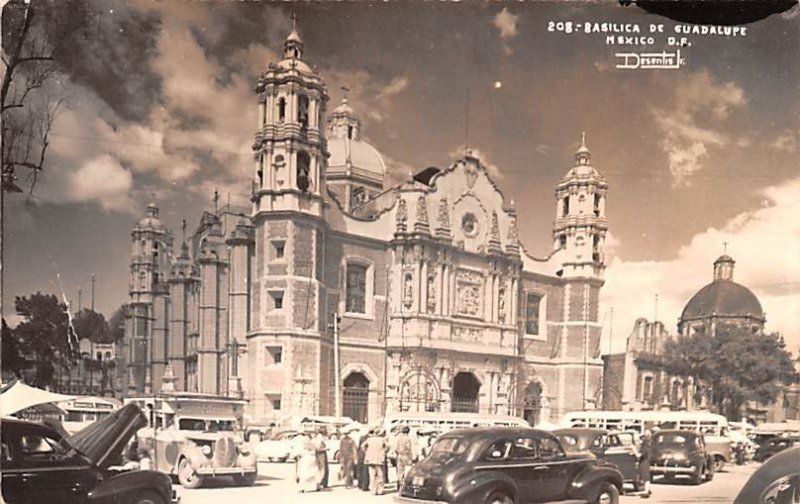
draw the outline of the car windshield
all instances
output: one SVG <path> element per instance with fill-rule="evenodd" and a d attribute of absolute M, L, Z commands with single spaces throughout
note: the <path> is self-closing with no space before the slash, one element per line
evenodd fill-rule
<path fill-rule="evenodd" d="M 680 434 L 660 434 L 655 436 L 653 444 L 662 447 L 680 447 L 684 445 L 689 441 L 686 435 Z"/>
<path fill-rule="evenodd" d="M 581 448 L 578 437 L 574 435 L 568 434 L 558 434 L 557 436 L 562 445 L 565 450 L 570 451 L 580 450 Z"/>
<path fill-rule="evenodd" d="M 436 441 L 432 448 L 432 453 L 435 454 L 441 453 L 442 454 L 449 454 L 456 455 L 464 453 L 469 443 L 465 439 L 458 437 L 449 437 L 447 438 L 443 438 Z"/>
<path fill-rule="evenodd" d="M 182 430 L 209 432 L 227 432 L 235 430 L 235 421 L 231 420 L 220 420 L 200 419 L 184 418 L 179 420 L 179 429 Z"/>

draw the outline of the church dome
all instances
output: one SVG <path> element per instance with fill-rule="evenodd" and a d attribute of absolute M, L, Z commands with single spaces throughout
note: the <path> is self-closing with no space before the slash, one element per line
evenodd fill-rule
<path fill-rule="evenodd" d="M 147 207 L 146 216 L 139 220 L 136 227 L 140 229 L 147 229 L 161 231 L 167 230 L 164 224 L 158 217 L 159 209 L 155 203 L 150 203 Z"/>
<path fill-rule="evenodd" d="M 733 270 L 734 260 L 729 256 L 723 255 L 714 262 L 714 281 L 700 289 L 687 303 L 680 318 L 682 322 L 717 316 L 729 318 L 746 318 L 764 320 L 764 312 L 758 299 L 752 291 L 746 287 L 733 281 Z"/>
<path fill-rule="evenodd" d="M 365 141 L 341 137 L 328 140 L 328 148 L 330 155 L 328 162 L 329 169 L 348 166 L 348 160 L 351 167 L 366 174 L 383 179 L 386 172 L 386 167 L 383 159 L 377 149 Z"/>

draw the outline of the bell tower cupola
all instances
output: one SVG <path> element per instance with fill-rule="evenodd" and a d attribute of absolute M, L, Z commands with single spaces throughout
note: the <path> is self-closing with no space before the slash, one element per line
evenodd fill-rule
<path fill-rule="evenodd" d="M 592 165 L 591 154 L 586 144 L 586 136 L 583 132 L 580 146 L 575 153 L 574 165 L 559 183 L 556 190 L 556 217 L 553 227 L 554 249 L 562 253 L 563 277 L 578 277 L 601 278 L 605 267 L 603 248 L 608 228 L 606 216 L 606 197 L 608 189 L 608 182 Z"/>
<path fill-rule="evenodd" d="M 304 59 L 304 43 L 295 24 L 284 42 L 284 59 L 276 63 L 270 63 L 266 71 L 262 73 L 255 88 L 258 99 L 258 123 L 253 146 L 255 165 L 252 193 L 255 214 L 261 211 L 296 211 L 321 216 L 324 204 L 326 160 L 328 156 L 324 130 L 323 118 L 328 97 L 326 87 L 316 68 L 312 68 Z"/>

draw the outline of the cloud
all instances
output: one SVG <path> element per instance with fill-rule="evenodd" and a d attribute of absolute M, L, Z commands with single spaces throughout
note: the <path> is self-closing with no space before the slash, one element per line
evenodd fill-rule
<path fill-rule="evenodd" d="M 395 78 L 388 84 L 384 87 L 378 95 L 379 99 L 387 98 L 393 95 L 400 93 L 408 87 L 409 82 L 408 78 L 404 76 L 400 76 Z"/>
<path fill-rule="evenodd" d="M 67 190 L 73 200 L 87 202 L 95 202 L 101 205 L 105 211 L 121 211 L 126 212 L 133 211 L 135 205 L 130 193 L 133 186 L 133 175 L 121 165 L 117 159 L 107 154 L 96 158 L 83 165 L 70 175 Z"/>
<path fill-rule="evenodd" d="M 476 147 L 470 147 L 468 149 L 463 145 L 461 145 L 449 152 L 449 158 L 456 159 L 462 158 L 467 150 L 471 153 L 471 155 L 477 158 L 486 169 L 491 178 L 496 182 L 503 181 L 506 177 L 500 168 L 495 164 L 491 162 L 490 157 L 486 152 Z"/>
<path fill-rule="evenodd" d="M 776 150 L 780 151 L 784 151 L 790 153 L 796 152 L 797 148 L 797 135 L 790 131 L 786 131 L 773 140 L 769 145 L 771 147 Z"/>
<path fill-rule="evenodd" d="M 655 316 L 655 295 L 658 295 L 658 319 L 664 322 L 674 335 L 682 309 L 694 293 L 712 280 L 713 262 L 723 251 L 723 243 L 728 242 L 727 251 L 736 261 L 734 280 L 751 289 L 759 299 L 767 317 L 766 331 L 783 333 L 793 350 L 800 344 L 797 315 L 800 308 L 800 264 L 797 260 L 800 250 L 796 237 L 800 235 L 800 221 L 796 217 L 800 209 L 800 177 L 777 186 L 772 186 L 760 192 L 764 199 L 763 207 L 744 212 L 731 219 L 718 229 L 710 228 L 698 234 L 680 249 L 676 258 L 668 261 L 626 261 L 609 253 L 609 265 L 606 272 L 606 284 L 602 291 L 602 306 L 607 317 L 614 308 L 614 351 L 624 349 L 625 340 L 636 318 L 645 317 L 652 320 Z M 607 339 L 603 348 L 608 348 Z"/>
<path fill-rule="evenodd" d="M 501 39 L 513 39 L 517 34 L 517 23 L 519 16 L 510 13 L 507 8 L 504 8 L 496 14 L 493 20 L 493 24 L 500 32 Z"/>
<path fill-rule="evenodd" d="M 687 184 L 691 176 L 703 168 L 703 159 L 709 155 L 709 149 L 729 145 L 732 139 L 721 129 L 726 120 L 734 110 L 743 106 L 746 102 L 744 91 L 734 82 L 718 83 L 706 69 L 682 81 L 676 88 L 672 103 L 667 107 L 650 107 L 658 130 L 662 137 L 661 148 L 667 154 L 674 185 Z"/>
<path fill-rule="evenodd" d="M 493 24 L 499 31 L 500 37 L 503 42 L 503 50 L 506 55 L 511 55 L 513 51 L 507 41 L 509 41 L 517 36 L 517 23 L 519 16 L 510 13 L 507 8 L 504 8 L 496 14 L 493 20 Z"/>

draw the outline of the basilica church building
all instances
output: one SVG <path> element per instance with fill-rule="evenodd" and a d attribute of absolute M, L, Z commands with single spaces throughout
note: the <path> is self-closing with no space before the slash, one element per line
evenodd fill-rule
<path fill-rule="evenodd" d="M 204 213 L 196 229 L 178 246 L 152 204 L 132 232 L 131 284 L 126 346 L 129 394 L 158 392 L 167 378 L 177 389 L 245 397 L 252 421 L 281 421 L 300 414 L 342 415 L 370 423 L 391 412 L 479 412 L 521 416 L 533 423 L 559 420 L 563 413 L 595 406 L 602 392 L 598 298 L 603 283 L 607 182 L 594 167 L 585 139 L 554 189 L 553 207 L 552 250 L 546 257 L 533 257 L 520 240 L 516 207 L 499 189 L 480 160 L 468 152 L 445 167 L 426 167 L 399 185 L 387 186 L 387 170 L 379 151 L 365 140 L 357 112 L 345 101 L 327 115 L 328 95 L 322 77 L 306 63 L 302 38 L 294 29 L 284 43 L 284 60 L 270 64 L 255 86 L 258 127 L 255 134 L 252 178 L 241 182 L 252 194 L 246 206 L 226 204 Z"/>

